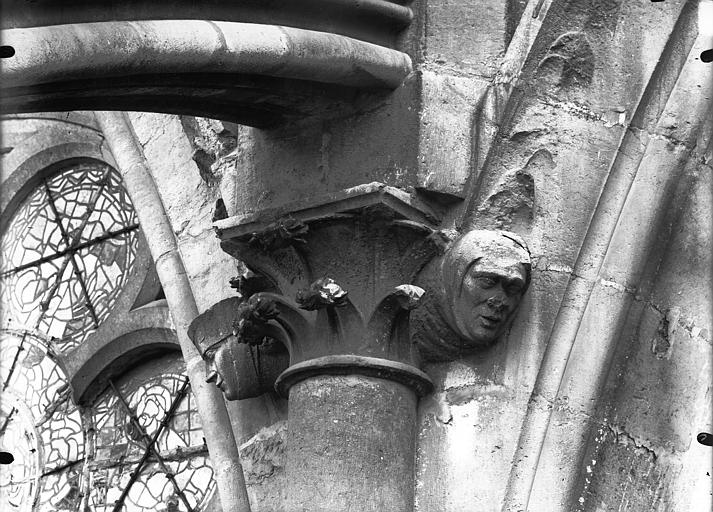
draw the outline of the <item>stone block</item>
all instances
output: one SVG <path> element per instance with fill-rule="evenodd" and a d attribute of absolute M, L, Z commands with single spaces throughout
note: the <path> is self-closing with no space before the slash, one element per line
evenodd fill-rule
<path fill-rule="evenodd" d="M 407 189 L 413 187 L 415 183 L 418 136 L 418 85 L 416 76 L 412 76 L 390 96 L 361 95 L 354 98 L 356 110 L 346 123 L 343 119 L 326 119 L 320 122 L 306 122 L 286 125 L 272 130 L 262 130 L 240 127 L 236 154 L 237 176 L 240 186 L 237 190 L 236 214 L 243 214 L 279 206 L 297 198 L 310 197 L 314 191 L 331 192 L 377 180 L 388 185 Z"/>
<path fill-rule="evenodd" d="M 287 426 L 286 421 L 281 421 L 262 429 L 251 438 L 240 446 L 240 455 L 251 504 L 251 512 L 280 512 L 284 510 L 287 479 L 285 472 L 285 448 L 287 433 Z"/>
<path fill-rule="evenodd" d="M 472 146 L 474 111 L 487 86 L 487 82 L 478 78 L 443 74 L 426 70 L 422 71 L 422 108 L 420 114 L 419 174 L 417 186 L 425 191 L 454 196 L 452 200 L 463 198 L 465 184 L 470 175 L 473 162 Z M 490 126 L 491 136 L 495 128 Z"/>
<path fill-rule="evenodd" d="M 467 0 L 438 0 L 427 2 L 425 20 L 425 52 L 424 59 L 426 63 L 482 77 L 493 77 L 505 50 L 506 32 L 506 2 L 471 2 Z"/>

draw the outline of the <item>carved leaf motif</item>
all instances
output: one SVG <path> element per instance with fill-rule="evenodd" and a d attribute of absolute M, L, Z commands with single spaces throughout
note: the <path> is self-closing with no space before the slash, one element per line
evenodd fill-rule
<path fill-rule="evenodd" d="M 265 336 L 265 326 L 270 320 L 274 319 L 280 314 L 274 301 L 257 295 L 253 295 L 247 300 L 243 302 L 238 306 L 237 317 L 233 324 L 233 333 L 236 337 L 239 343 L 245 343 L 251 345 L 258 345 L 264 342 Z"/>
<path fill-rule="evenodd" d="M 403 309 L 410 310 L 416 308 L 425 292 L 424 289 L 414 285 L 401 285 L 396 287 L 396 291 L 394 295 Z"/>
<path fill-rule="evenodd" d="M 272 251 L 284 248 L 294 244 L 303 244 L 307 242 L 304 237 L 308 232 L 308 228 L 306 224 L 291 218 L 286 218 L 275 222 L 267 226 L 264 231 L 253 233 L 249 241 L 250 244 L 257 245 L 267 250 Z"/>
<path fill-rule="evenodd" d="M 347 292 L 340 287 L 333 279 L 325 277 L 317 280 L 311 285 L 309 290 L 302 290 L 298 292 L 296 300 L 301 308 L 307 310 L 315 310 L 330 306 L 340 307 L 346 305 L 346 300 Z"/>
<path fill-rule="evenodd" d="M 243 274 L 230 278 L 229 281 L 230 286 L 234 289 L 244 298 L 249 298 L 254 294 L 268 289 L 270 285 L 269 280 L 263 275 L 255 273 L 248 269 Z"/>

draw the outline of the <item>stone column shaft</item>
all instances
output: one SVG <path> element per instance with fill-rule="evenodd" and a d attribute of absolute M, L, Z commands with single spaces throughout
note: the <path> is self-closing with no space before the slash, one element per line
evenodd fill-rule
<path fill-rule="evenodd" d="M 413 390 L 400 383 L 378 378 L 354 374 L 350 375 L 321 375 L 308 378 L 296 384 L 290 390 L 289 405 L 289 428 L 287 446 L 287 462 L 288 486 L 286 510 L 293 512 L 374 511 L 393 512 L 411 512 L 413 508 L 413 481 L 414 435 L 417 398 Z"/>

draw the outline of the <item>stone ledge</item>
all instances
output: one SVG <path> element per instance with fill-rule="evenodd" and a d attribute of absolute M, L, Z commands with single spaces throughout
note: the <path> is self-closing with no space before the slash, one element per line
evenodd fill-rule
<path fill-rule="evenodd" d="M 368 209 L 380 209 L 384 213 L 397 219 L 417 222 L 427 227 L 434 229 L 440 219 L 426 204 L 399 189 L 377 182 L 373 182 L 313 198 L 289 203 L 280 207 L 273 208 L 250 214 L 231 217 L 216 221 L 213 226 L 221 240 L 244 237 L 271 229 L 271 224 L 284 218 L 303 223 L 329 219 L 348 213 Z"/>
<path fill-rule="evenodd" d="M 3 32 L 3 43 L 15 47 L 15 56 L 3 62 L 3 88 L 91 78 L 149 74 L 218 72 L 222 74 L 245 74 L 298 79 L 356 87 L 397 87 L 411 71 L 411 59 L 402 52 L 336 34 L 280 26 L 200 20 L 160 20 L 133 22 L 105 22 L 7 30 Z"/>
<path fill-rule="evenodd" d="M 221 0 L 181 0 L 148 2 L 141 0 L 102 0 L 91 2 L 57 2 L 53 0 L 33 0 L 29 7 L 26 0 L 3 0 L 3 15 L 0 23 L 1 29 L 22 28 L 79 23 L 91 23 L 122 20 L 127 21 L 185 19 L 206 19 L 220 21 L 280 25 L 334 33 L 389 46 L 393 44 L 394 35 L 412 21 L 413 13 L 406 0 L 240 0 L 228 2 Z"/>

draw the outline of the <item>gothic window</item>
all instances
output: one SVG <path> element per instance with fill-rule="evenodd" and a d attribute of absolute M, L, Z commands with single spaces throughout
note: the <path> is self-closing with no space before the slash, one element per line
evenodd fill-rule
<path fill-rule="evenodd" d="M 0 466 L 0 509 L 5 511 L 58 510 L 79 510 L 82 467 L 85 455 L 85 443 L 82 413 L 70 400 L 68 380 L 65 373 L 42 340 L 27 332 L 22 333 L 0 332 L 0 378 L 2 382 L 2 393 L 0 403 L 0 444 L 13 453 L 15 460 L 10 466 Z"/>
<path fill-rule="evenodd" d="M 0 312 L 5 327 L 43 332 L 51 338 L 59 351 L 65 352 L 80 345 L 108 315 L 129 274 L 135 259 L 138 240 L 138 222 L 117 172 L 107 165 L 93 160 L 81 160 L 44 179 L 23 202 L 10 220 L 0 240 Z"/>
<path fill-rule="evenodd" d="M 0 510 L 27 512 L 132 512 L 175 511 L 198 512 L 212 499 L 215 485 L 199 418 L 179 353 L 172 352 L 138 366 L 114 380 L 91 404 L 75 405 L 66 362 L 109 316 L 138 261 L 139 225 L 118 173 L 108 165 L 90 158 L 68 162 L 42 178 L 3 225 L 0 250 L 0 447 L 13 453 L 15 462 L 0 467 Z"/>
<path fill-rule="evenodd" d="M 93 463 L 92 482 L 89 499 L 92 510 L 99 512 L 110 512 L 120 505 L 119 510 L 149 512 L 165 510 L 180 511 L 199 510 L 211 499 L 214 488 L 213 474 L 202 432 L 200 418 L 197 413 L 180 357 L 169 355 L 125 376 L 120 382 L 112 382 L 109 388 L 101 395 L 92 411 L 96 450 Z M 154 368 L 162 368 L 158 375 Z"/>

